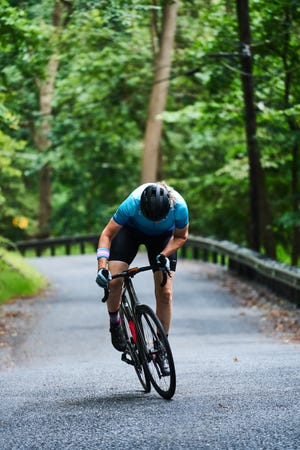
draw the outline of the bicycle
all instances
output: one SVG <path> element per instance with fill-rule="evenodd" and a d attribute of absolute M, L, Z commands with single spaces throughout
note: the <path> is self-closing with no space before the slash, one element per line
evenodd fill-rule
<path fill-rule="evenodd" d="M 175 393 L 176 387 L 176 375 L 174 362 L 169 342 L 162 325 L 160 321 L 150 306 L 140 303 L 133 284 L 132 278 L 139 273 L 145 271 L 152 270 L 153 266 L 146 266 L 131 268 L 122 272 L 112 275 L 112 279 L 123 277 L 123 283 L 120 310 L 121 323 L 126 340 L 126 348 L 120 359 L 133 366 L 140 382 L 145 392 L 149 394 L 152 385 L 159 395 L 166 399 L 171 399 Z M 166 373 L 163 367 L 163 358 L 167 359 L 170 370 Z M 109 287 L 107 287 L 102 302 L 107 300 L 109 293 Z M 166 282 L 167 276 L 166 272 L 163 272 L 162 287 Z"/>

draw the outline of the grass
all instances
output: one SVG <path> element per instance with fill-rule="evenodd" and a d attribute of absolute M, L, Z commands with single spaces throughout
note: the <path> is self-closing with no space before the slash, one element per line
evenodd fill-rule
<path fill-rule="evenodd" d="M 0 304 L 8 301 L 13 298 L 18 297 L 30 296 L 37 293 L 47 285 L 47 280 L 25 261 L 25 259 L 16 252 L 7 251 L 0 247 Z"/>

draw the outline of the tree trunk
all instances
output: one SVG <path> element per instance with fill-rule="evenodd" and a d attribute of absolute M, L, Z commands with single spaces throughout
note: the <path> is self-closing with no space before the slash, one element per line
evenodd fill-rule
<path fill-rule="evenodd" d="M 39 93 L 40 111 L 41 120 L 36 129 L 34 140 L 36 148 L 41 152 L 46 152 L 51 146 L 51 141 L 49 138 L 49 134 L 51 130 L 51 121 L 52 103 L 55 79 L 58 67 L 58 60 L 55 54 L 50 59 L 45 70 L 45 79 L 38 82 Z M 51 165 L 47 163 L 40 168 L 39 179 L 39 201 L 38 224 L 38 237 L 46 237 L 50 235 L 51 199 Z"/>
<path fill-rule="evenodd" d="M 292 197 L 292 204 L 291 206 L 293 215 L 292 238 L 291 264 L 297 266 L 300 252 L 300 236 L 299 225 L 295 222 L 295 218 L 299 215 L 299 145 L 297 140 L 292 147 L 291 189 Z M 293 80 L 293 72 L 291 69 L 296 66 L 297 62 L 292 60 L 289 61 L 291 53 L 290 45 L 291 38 L 292 16 L 288 6 L 285 10 L 285 18 L 284 22 L 285 28 L 285 32 L 283 36 L 284 41 L 282 59 L 285 73 L 284 84 L 284 105 L 286 109 L 290 108 L 291 104 L 290 100 L 291 96 L 291 88 Z M 298 133 L 299 129 L 297 122 L 293 117 L 287 117 L 287 122 L 292 135 L 294 136 Z"/>
<path fill-rule="evenodd" d="M 51 129 L 52 99 L 53 101 L 55 80 L 58 68 L 58 56 L 55 52 L 50 58 L 45 68 L 45 77 L 41 80 L 36 80 L 38 90 L 40 113 L 40 119 L 35 128 L 34 139 L 35 145 L 39 152 L 44 153 L 51 147 L 51 141 L 49 137 Z M 51 176 L 52 172 L 50 163 L 45 163 L 40 170 L 38 183 L 39 193 L 38 228 L 37 235 L 40 237 L 48 237 L 50 234 L 50 222 L 52 205 L 51 190 L 52 181 Z M 55 0 L 52 18 L 52 24 L 55 30 L 54 33 L 59 32 L 63 22 L 63 16 L 64 8 L 60 0 Z"/>
<path fill-rule="evenodd" d="M 155 69 L 154 82 L 149 105 L 148 116 L 144 140 L 144 146 L 141 179 L 142 183 L 154 181 L 158 180 L 158 169 L 160 157 L 160 144 L 162 129 L 162 119 L 158 117 L 164 111 L 166 103 L 168 91 L 171 62 L 176 26 L 176 19 L 177 15 L 178 1 L 167 1 L 163 10 L 163 25 L 159 52 L 155 64 Z"/>
<path fill-rule="evenodd" d="M 292 203 L 291 207 L 293 215 L 292 236 L 291 264 L 297 266 L 300 252 L 300 235 L 299 226 L 295 219 L 299 214 L 299 147 L 298 142 L 295 142 L 292 148 L 291 186 L 292 199 Z M 287 109 L 291 106 L 290 102 L 291 74 L 290 67 L 288 64 L 286 54 L 287 56 L 287 50 L 283 56 L 283 62 L 285 70 L 285 99 L 284 97 L 285 108 Z M 296 135 L 299 130 L 297 123 L 293 117 L 287 117 L 287 122 L 292 135 Z"/>
<path fill-rule="evenodd" d="M 297 217 L 299 214 L 299 174 L 298 170 L 299 166 L 299 147 L 296 143 L 293 148 L 293 154 L 292 152 L 293 157 L 292 164 L 292 196 L 293 200 L 292 207 L 294 217 Z M 292 239 L 292 245 L 291 264 L 297 267 L 300 251 L 300 236 L 299 225 L 295 222 L 293 226 Z"/>
<path fill-rule="evenodd" d="M 275 259 L 276 253 L 276 249 L 274 237 L 271 225 L 269 206 L 267 200 L 264 175 L 260 160 L 260 156 L 257 141 L 256 133 L 257 129 L 253 82 L 253 62 L 251 52 L 251 39 L 248 0 L 237 0 L 237 14 L 241 47 L 241 76 L 245 107 L 245 121 L 246 137 L 249 166 L 249 185 L 250 217 L 250 248 L 260 251 L 262 241 L 267 255 Z"/>

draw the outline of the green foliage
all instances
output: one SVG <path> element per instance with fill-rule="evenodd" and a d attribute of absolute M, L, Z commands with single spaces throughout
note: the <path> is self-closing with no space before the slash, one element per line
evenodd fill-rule
<path fill-rule="evenodd" d="M 177 52 L 177 64 L 187 72 L 185 79 L 187 90 L 182 88 L 175 104 L 170 95 L 169 112 L 164 115 L 168 137 L 168 142 L 172 142 L 173 152 L 180 166 L 179 173 L 181 178 L 180 185 L 184 186 L 187 199 L 192 209 L 192 216 L 197 218 L 197 223 L 192 221 L 192 227 L 203 234 L 232 240 L 243 245 L 247 245 L 248 213 L 248 174 L 246 149 L 244 137 L 243 104 L 241 94 L 239 60 L 233 55 L 240 50 L 237 36 L 234 3 L 221 1 L 191 10 L 186 2 L 184 13 L 189 24 L 189 34 L 184 33 L 185 27 L 178 27 L 180 44 L 186 47 L 187 51 Z M 299 67 L 299 6 L 297 2 L 284 1 L 274 2 L 262 0 L 250 5 L 254 60 L 256 97 L 258 114 L 258 142 L 262 163 L 267 179 L 267 185 L 274 220 L 273 225 L 278 244 L 291 248 L 290 234 L 292 227 L 298 226 L 298 222 L 286 219 L 299 216 L 299 211 L 291 211 L 292 201 L 292 171 L 293 152 L 299 144 L 299 86 L 297 82 Z M 204 26 L 194 29 L 191 16 Z M 176 77 L 173 83 L 176 87 L 182 84 L 182 77 Z M 216 58 L 222 52 L 230 56 Z M 181 136 L 176 141 L 176 151 L 173 137 Z M 175 173 L 173 168 L 166 173 Z"/>
<path fill-rule="evenodd" d="M 9 252 L 0 247 L 0 304 L 12 298 L 20 296 L 27 296 L 34 295 L 48 284 L 45 279 L 34 269 L 16 252 Z"/>
<path fill-rule="evenodd" d="M 168 142 L 172 142 L 172 155 L 166 150 L 168 161 L 165 166 L 166 178 L 171 178 L 174 184 L 182 189 L 191 211 L 191 228 L 194 233 L 228 239 L 245 244 L 247 235 L 248 200 L 247 196 L 248 182 L 248 167 L 246 161 L 243 122 L 243 103 L 240 89 L 238 60 L 234 58 L 220 58 L 213 55 L 223 53 L 236 53 L 238 49 L 237 37 L 235 23 L 232 19 L 232 11 L 226 12 L 225 3 L 221 2 L 206 7 L 199 1 L 199 7 L 193 11 L 194 20 L 190 22 L 190 17 L 180 17 L 178 30 L 181 47 L 188 51 L 177 52 L 176 66 L 184 68 L 185 77 L 175 77 L 170 90 L 180 89 L 180 96 L 169 97 L 168 112 L 164 114 L 165 131 L 168 136 Z M 184 25 L 189 20 L 189 34 L 184 33 L 185 27 L 181 27 L 181 19 Z M 199 29 L 199 23 L 206 25 Z M 184 14 L 189 14 L 185 9 Z"/>
<path fill-rule="evenodd" d="M 140 15 L 113 14 L 112 11 L 94 9 L 84 14 L 76 16 L 70 25 L 64 37 L 61 67 L 57 82 L 55 109 L 57 113 L 53 131 L 53 157 L 58 176 L 54 180 L 56 193 L 55 198 L 56 209 L 53 216 L 53 227 L 58 235 L 68 226 L 68 230 L 85 232 L 97 229 L 105 223 L 119 202 L 139 181 L 140 172 L 139 168 L 142 149 L 143 126 L 145 114 L 144 83 L 149 76 L 150 64 L 140 70 L 137 77 L 136 69 L 145 59 L 150 59 L 150 49 L 146 47 L 141 49 L 139 41 L 145 36 L 145 32 L 136 26 Z M 128 52 L 128 45 L 136 48 L 136 52 Z M 63 160 L 61 156 L 66 154 L 67 149 L 68 158 Z M 62 209 L 67 213 L 62 216 Z"/>
<path fill-rule="evenodd" d="M 23 237 L 24 233 L 22 229 L 12 227 L 12 219 L 17 216 L 29 216 L 33 217 L 36 213 L 31 194 L 26 192 L 26 184 L 27 178 L 37 159 L 35 154 L 28 146 L 29 133 L 26 112 L 32 117 L 36 100 L 32 92 L 32 87 L 34 83 L 34 77 L 43 76 L 44 65 L 49 55 L 49 48 L 45 44 L 45 36 L 41 31 L 41 27 L 29 20 L 25 11 L 11 6 L 7 1 L 2 1 L 0 5 L 0 26 L 1 30 L 0 47 L 0 176 L 0 233 L 15 239 Z M 31 219 L 29 230 L 33 231 L 34 219 Z"/>
<path fill-rule="evenodd" d="M 7 237 L 16 238 L 20 236 L 12 226 L 12 219 L 20 214 L 21 210 L 24 216 L 29 214 L 29 209 L 23 199 L 26 196 L 25 191 L 25 187 L 22 180 L 22 164 L 19 165 L 18 156 L 22 151 L 25 145 L 24 142 L 14 140 L 0 130 L 0 212 L 0 232 L 5 233 Z"/>
<path fill-rule="evenodd" d="M 0 10 L 0 232 L 15 239 L 34 234 L 38 204 L 37 181 L 40 168 L 47 163 L 51 165 L 53 181 L 52 235 L 85 233 L 99 231 L 126 195 L 139 183 L 144 131 L 153 74 L 153 43 L 159 42 L 161 25 L 157 22 L 158 34 L 152 40 L 150 29 L 154 16 L 160 20 L 163 2 L 155 2 L 156 6 L 145 0 L 83 1 L 64 2 L 71 10 L 66 11 L 63 25 L 55 40 L 51 24 L 54 0 L 1 1 Z M 246 150 L 244 123 L 244 104 L 241 88 L 239 50 L 235 1 L 181 0 L 178 12 L 176 42 L 166 112 L 161 116 L 164 122 L 162 142 L 162 177 L 181 192 L 189 204 L 192 233 L 230 240 L 247 246 L 249 206 L 248 156 Z M 278 248 L 292 249 L 291 231 L 299 225 L 294 179 L 295 149 L 299 147 L 300 73 L 300 39 L 299 35 L 300 7 L 296 0 L 253 0 L 250 4 L 251 27 L 253 43 L 255 96 L 258 125 L 257 140 L 267 184 Z M 41 155 L 36 152 L 33 132 L 40 121 L 37 87 L 38 80 L 43 79 L 47 62 L 55 47 L 59 56 L 59 69 L 55 84 L 50 149 Z M 11 222 L 14 216 L 29 217 L 28 229 L 12 229 Z"/>

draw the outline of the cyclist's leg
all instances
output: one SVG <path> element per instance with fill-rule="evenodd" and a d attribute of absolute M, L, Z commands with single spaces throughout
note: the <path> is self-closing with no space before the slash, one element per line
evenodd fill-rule
<path fill-rule="evenodd" d="M 175 252 L 169 256 L 170 261 L 171 277 L 168 277 L 165 285 L 161 287 L 162 275 L 161 271 L 157 270 L 154 271 L 155 296 L 156 298 L 156 313 L 162 324 L 167 335 L 168 335 L 172 316 L 172 311 L 173 279 L 176 268 L 177 260 L 177 253 Z M 156 265 L 156 257 L 166 246 L 172 235 L 171 233 L 158 236 L 153 236 L 145 243 L 147 250 L 150 263 L 152 265 Z"/>
<path fill-rule="evenodd" d="M 107 308 L 109 313 L 112 313 L 118 310 L 120 306 L 121 293 L 122 289 L 122 285 L 123 279 L 118 277 L 110 282 L 110 291 L 109 296 L 107 302 Z M 121 261 L 109 261 L 109 269 L 112 274 L 114 274 L 128 269 L 129 265 L 125 262 Z"/>
<path fill-rule="evenodd" d="M 115 237 L 112 242 L 110 252 L 109 269 L 112 274 L 120 272 L 127 269 L 137 253 L 138 245 L 133 236 L 124 226 Z M 111 281 L 110 286 L 110 292 L 107 301 L 107 307 L 110 318 L 110 328 L 112 343 L 115 348 L 119 351 L 125 351 L 126 345 L 126 340 L 121 325 L 121 320 L 119 312 L 121 299 L 122 286 L 123 278 L 118 278 Z"/>
<path fill-rule="evenodd" d="M 112 274 L 120 272 L 127 269 L 137 254 L 139 244 L 135 234 L 128 227 L 123 227 L 118 233 L 112 241 L 110 252 L 109 265 L 109 269 Z M 122 278 L 117 278 L 110 283 L 110 294 L 107 303 L 108 311 L 113 312 L 119 309 L 121 298 Z"/>
<path fill-rule="evenodd" d="M 168 277 L 166 284 L 162 288 L 161 283 L 162 279 L 162 275 L 160 271 L 155 271 L 153 275 L 154 275 L 155 290 L 156 304 L 156 313 L 162 324 L 166 334 L 168 335 L 170 327 L 172 316 L 172 303 L 173 293 L 172 284 L 173 280 L 174 272 L 171 272 L 171 277 Z"/>

